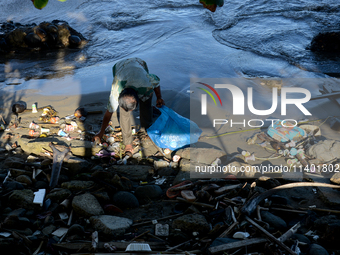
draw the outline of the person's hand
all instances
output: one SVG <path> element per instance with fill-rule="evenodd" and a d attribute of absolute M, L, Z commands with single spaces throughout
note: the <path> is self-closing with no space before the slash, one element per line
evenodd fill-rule
<path fill-rule="evenodd" d="M 125 152 L 129 152 L 133 153 L 133 148 L 132 144 L 129 144 L 125 146 Z"/>
<path fill-rule="evenodd" d="M 165 103 L 163 99 L 162 98 L 158 98 L 156 102 L 156 106 L 159 108 L 163 106 L 164 104 L 165 106 Z"/>
<path fill-rule="evenodd" d="M 101 143 L 102 136 L 104 136 L 100 133 L 96 134 L 92 139 L 92 142 L 96 142 L 94 143 L 99 144 Z"/>

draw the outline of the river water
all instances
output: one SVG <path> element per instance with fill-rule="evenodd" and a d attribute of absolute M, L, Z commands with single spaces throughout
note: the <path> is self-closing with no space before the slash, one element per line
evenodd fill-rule
<path fill-rule="evenodd" d="M 78 51 L 63 51 L 53 54 L 32 54 L 24 59 L 17 58 L 1 59 L 0 66 L 0 91 L 7 92 L 28 90 L 47 95 L 66 94 L 74 94 L 107 91 L 111 88 L 112 77 L 111 68 L 116 61 L 129 57 L 140 57 L 148 63 L 150 72 L 159 75 L 162 87 L 184 95 L 190 88 L 190 78 L 220 78 L 224 77 L 263 78 L 323 78 L 334 80 L 330 75 L 335 76 L 340 72 L 339 57 L 323 57 L 314 54 L 307 49 L 312 39 L 318 32 L 339 30 L 340 18 L 340 3 L 336 0 L 263 0 L 253 1 L 245 0 L 225 1 L 224 7 L 218 8 L 214 14 L 205 8 L 196 0 L 152 0 L 148 1 L 134 0 L 117 1 L 111 0 L 69 0 L 65 2 L 50 0 L 47 6 L 41 10 L 35 9 L 30 0 L 0 0 L 0 23 L 11 21 L 24 24 L 37 23 L 56 19 L 67 21 L 69 25 L 84 35 L 89 41 L 85 48 Z M 318 94 L 317 90 L 311 94 Z"/>

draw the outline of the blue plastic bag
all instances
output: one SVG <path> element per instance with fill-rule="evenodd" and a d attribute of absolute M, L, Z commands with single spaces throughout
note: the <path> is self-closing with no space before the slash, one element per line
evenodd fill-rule
<path fill-rule="evenodd" d="M 161 111 L 161 115 L 158 118 L 147 130 L 148 135 L 157 146 L 161 148 L 168 148 L 171 150 L 176 150 L 192 143 L 196 143 L 201 135 L 202 131 L 197 124 L 190 120 L 178 114 L 166 106 L 162 106 L 161 108 L 157 108 Z"/>

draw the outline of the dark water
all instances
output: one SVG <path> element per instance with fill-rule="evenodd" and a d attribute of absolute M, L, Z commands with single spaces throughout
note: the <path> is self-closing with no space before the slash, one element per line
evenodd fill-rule
<path fill-rule="evenodd" d="M 291 77 L 295 76 L 308 78 L 323 77 L 340 73 L 339 56 L 318 56 L 307 49 L 313 37 L 320 32 L 329 31 L 338 31 L 340 24 L 340 4 L 334 0 L 312 0 L 304 1 L 282 0 L 240 1 L 225 1 L 224 6 L 213 13 L 207 10 L 196 0 L 167 1 L 163 0 L 145 1 L 138 0 L 116 1 L 69 0 L 63 3 L 56 0 L 50 0 L 49 4 L 42 10 L 35 9 L 30 1 L 14 0 L 0 0 L 0 24 L 9 20 L 26 24 L 34 22 L 38 24 L 43 21 L 64 20 L 90 40 L 85 48 L 79 51 L 62 51 L 55 53 L 40 53 L 30 54 L 24 57 L 2 58 L 0 64 L 0 90 L 16 84 L 15 90 L 35 88 L 44 91 L 48 82 L 39 82 L 39 86 L 31 80 L 40 79 L 53 80 L 67 79 L 62 84 L 67 84 L 70 80 L 81 80 L 82 92 L 106 90 L 112 81 L 111 67 L 117 60 L 128 57 L 141 57 L 147 61 L 150 71 L 160 76 L 164 87 L 175 89 L 183 93 L 189 89 L 189 79 L 193 77 Z M 92 79 L 98 81 L 97 87 L 85 82 Z M 66 87 L 59 86 L 58 92 L 68 91 Z"/>

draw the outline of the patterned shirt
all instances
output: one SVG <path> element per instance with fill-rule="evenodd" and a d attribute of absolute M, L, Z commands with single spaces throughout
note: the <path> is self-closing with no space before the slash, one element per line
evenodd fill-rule
<path fill-rule="evenodd" d="M 118 107 L 118 101 L 119 95 L 123 89 L 127 88 L 131 88 L 135 89 L 137 93 L 140 100 L 145 101 L 150 98 L 153 92 L 154 88 L 158 87 L 160 78 L 153 74 L 149 74 L 148 68 L 146 62 L 138 58 L 131 58 L 129 59 L 125 59 L 118 62 L 114 65 L 112 70 L 113 74 L 113 81 L 112 85 L 111 92 L 107 106 L 107 110 L 112 113 L 116 111 Z"/>

